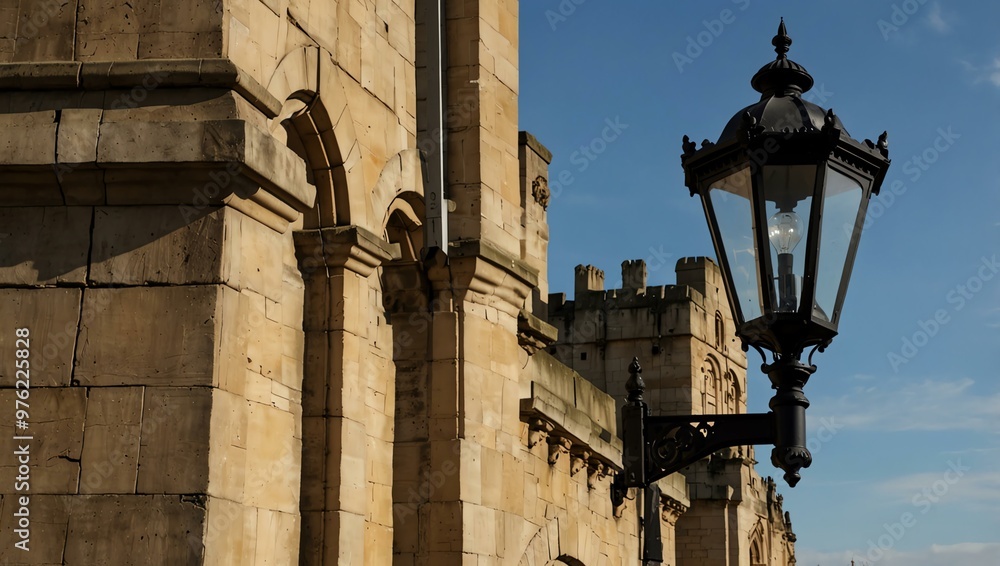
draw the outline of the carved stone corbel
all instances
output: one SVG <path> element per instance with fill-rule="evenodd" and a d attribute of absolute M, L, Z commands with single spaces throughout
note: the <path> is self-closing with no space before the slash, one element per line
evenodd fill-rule
<path fill-rule="evenodd" d="M 570 453 L 571 457 L 570 466 L 570 475 L 573 476 L 582 469 L 584 468 L 591 455 L 591 451 L 585 446 L 577 445 L 572 447 Z"/>
<path fill-rule="evenodd" d="M 677 521 L 681 515 L 687 511 L 688 507 L 679 501 L 669 495 L 661 494 L 661 519 L 672 526 L 676 525 Z"/>
<path fill-rule="evenodd" d="M 533 418 L 529 420 L 528 447 L 530 449 L 547 439 L 554 427 L 549 421 L 539 418 Z"/>
<path fill-rule="evenodd" d="M 596 458 L 588 460 L 588 489 L 592 490 L 596 489 L 598 482 L 604 476 L 605 464 Z"/>
<path fill-rule="evenodd" d="M 553 435 L 549 435 L 546 439 L 549 445 L 549 450 L 548 463 L 551 465 L 555 465 L 561 454 L 569 454 L 573 442 L 569 439 L 564 437 Z"/>

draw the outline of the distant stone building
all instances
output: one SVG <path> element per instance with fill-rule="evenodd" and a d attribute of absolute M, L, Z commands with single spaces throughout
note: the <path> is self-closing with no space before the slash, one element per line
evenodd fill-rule
<path fill-rule="evenodd" d="M 567 301 L 564 294 L 550 295 L 550 321 L 558 330 L 560 339 L 550 350 L 555 358 L 616 399 L 624 399 L 629 365 L 634 356 L 642 361 L 646 392 L 644 396 L 654 414 L 666 415 L 746 413 L 747 359 L 734 335 L 734 325 L 719 268 L 708 258 L 685 258 L 676 263 L 677 285 L 647 286 L 647 268 L 642 260 L 622 262 L 622 289 L 604 290 L 604 272 L 590 265 L 576 267 L 574 300 Z M 683 471 L 685 481 L 661 482 L 666 527 L 665 532 L 676 547 L 676 565 L 720 564 L 794 564 L 794 534 L 772 479 L 763 480 L 756 472 L 753 446 L 723 450 Z"/>
<path fill-rule="evenodd" d="M 792 562 L 792 536 L 773 489 L 752 472 L 752 450 L 722 454 L 660 482 L 663 497 L 613 506 L 608 490 L 622 460 L 616 418 L 625 358 L 641 347 L 657 411 L 743 409 L 745 360 L 730 342 L 731 324 L 710 263 L 683 264 L 677 287 L 646 289 L 639 264 L 630 264 L 621 306 L 589 282 L 570 303 L 548 304 L 547 263 L 548 150 L 518 127 L 518 1 L 446 2 L 375 0 L 131 0 L 0 0 L 0 321 L 0 564 L 324 564 L 417 566 L 508 565 L 638 565 L 651 557 L 658 525 L 665 564 L 704 564 L 786 564 Z M 605 309 L 609 316 L 589 329 L 567 327 Z M 567 338 L 559 343 L 548 312 Z"/>

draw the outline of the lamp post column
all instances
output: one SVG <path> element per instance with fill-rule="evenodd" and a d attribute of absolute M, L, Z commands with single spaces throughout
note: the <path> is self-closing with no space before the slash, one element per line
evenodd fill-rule
<path fill-rule="evenodd" d="M 807 446 L 805 409 L 810 405 L 803 391 L 803 387 L 817 367 L 800 362 L 797 356 L 783 356 L 772 364 L 765 364 L 761 370 L 767 374 L 776 392 L 768 404 L 774 414 L 775 442 L 771 457 L 772 464 L 786 472 L 784 478 L 791 487 L 795 486 L 800 479 L 799 470 L 810 466 L 812 458 Z"/>

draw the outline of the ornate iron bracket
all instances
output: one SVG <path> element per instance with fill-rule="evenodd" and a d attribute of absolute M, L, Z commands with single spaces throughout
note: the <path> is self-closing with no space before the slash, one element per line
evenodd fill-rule
<path fill-rule="evenodd" d="M 629 400 L 622 410 L 623 444 L 623 472 L 615 482 L 612 497 L 619 502 L 629 487 L 646 487 L 661 478 L 678 471 L 723 448 L 746 445 L 773 444 L 772 462 L 786 471 L 785 479 L 792 487 L 799 480 L 798 470 L 809 465 L 812 459 L 805 446 L 805 412 L 808 402 L 802 393 L 802 387 L 815 368 L 801 363 L 796 357 L 788 356 L 763 369 L 769 375 L 777 391 L 770 404 L 773 412 L 753 414 L 651 416 L 647 405 L 642 398 L 645 388 L 638 360 L 634 359 L 629 369 L 631 375 L 626 385 Z"/>

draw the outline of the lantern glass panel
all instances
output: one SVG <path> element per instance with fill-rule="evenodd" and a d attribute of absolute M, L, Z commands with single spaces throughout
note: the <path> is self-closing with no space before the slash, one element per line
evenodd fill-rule
<path fill-rule="evenodd" d="M 816 177 L 816 165 L 794 165 L 790 166 L 763 166 L 761 181 L 765 203 L 765 216 L 767 223 L 767 236 L 771 246 L 771 273 L 769 279 L 773 283 L 774 312 L 797 312 L 801 298 L 810 216 Z"/>
<path fill-rule="evenodd" d="M 720 239 L 718 253 L 725 256 L 729 269 L 732 286 L 737 296 L 732 299 L 739 308 L 743 322 L 760 317 L 762 313 L 753 217 L 751 202 L 751 181 L 749 167 L 744 167 L 738 171 L 711 183 L 708 194 L 714 214 Z"/>
<path fill-rule="evenodd" d="M 857 181 L 829 167 L 826 174 L 820 244 L 817 269 L 815 303 L 813 307 L 813 315 L 815 319 L 837 323 L 839 316 L 839 308 L 836 303 L 842 283 L 852 239 L 855 231 L 861 229 L 857 224 L 864 191 Z"/>

